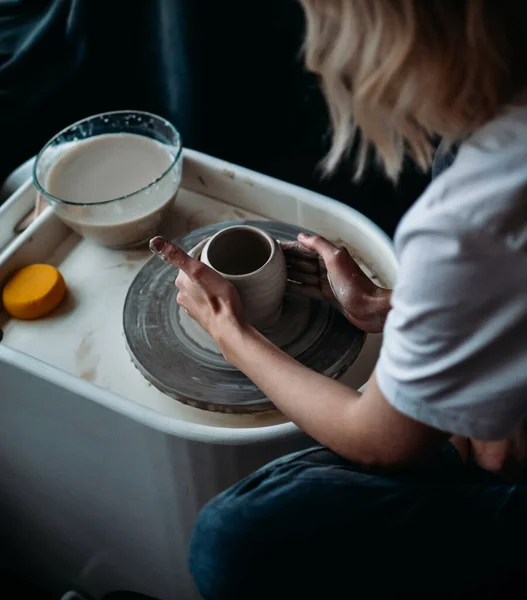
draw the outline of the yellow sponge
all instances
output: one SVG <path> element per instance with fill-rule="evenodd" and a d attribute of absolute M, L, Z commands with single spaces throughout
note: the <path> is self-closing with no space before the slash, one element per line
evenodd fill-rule
<path fill-rule="evenodd" d="M 66 293 L 66 286 L 63 276 L 55 267 L 44 264 L 34 264 L 25 267 L 16 272 L 8 281 L 3 290 L 2 299 L 5 310 L 13 317 L 26 320 L 36 319 L 49 313 L 59 305 Z"/>

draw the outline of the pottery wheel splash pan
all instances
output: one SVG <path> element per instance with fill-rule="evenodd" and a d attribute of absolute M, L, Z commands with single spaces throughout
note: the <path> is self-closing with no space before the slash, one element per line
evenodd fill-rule
<path fill-rule="evenodd" d="M 225 361 L 212 341 L 176 302 L 177 290 L 173 284 L 178 270 L 154 256 L 140 271 L 130 286 L 125 302 L 123 319 L 125 337 L 133 362 L 146 379 L 157 388 L 172 398 L 200 409 L 230 413 L 253 413 L 271 410 L 275 407 L 245 375 Z M 343 316 L 325 303 L 297 296 L 287 295 L 282 316 L 272 331 L 265 333 L 273 342 L 305 366 L 334 378 L 340 377 L 356 359 L 362 347 L 365 335 L 347 322 Z M 278 240 L 294 240 L 301 229 L 285 223 L 258 221 L 242 221 L 216 224 L 196 230 L 174 241 L 188 252 L 202 241 L 225 227 L 238 224 L 251 225 L 262 229 Z"/>

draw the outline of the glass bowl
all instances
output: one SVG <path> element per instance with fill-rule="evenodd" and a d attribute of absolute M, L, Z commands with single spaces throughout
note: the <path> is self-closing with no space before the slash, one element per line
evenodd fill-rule
<path fill-rule="evenodd" d="M 182 148 L 180 135 L 173 125 L 159 116 L 139 111 L 115 111 L 96 115 L 80 121 L 66 128 L 53 137 L 38 154 L 33 171 L 34 182 L 39 194 L 46 199 L 58 217 L 80 235 L 106 247 L 120 249 L 141 246 L 158 233 L 165 217 L 171 208 L 180 185 L 182 172 Z"/>

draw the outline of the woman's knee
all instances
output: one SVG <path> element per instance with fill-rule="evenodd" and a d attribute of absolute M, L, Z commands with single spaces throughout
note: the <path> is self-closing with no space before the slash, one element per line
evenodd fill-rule
<path fill-rule="evenodd" d="M 251 577 L 251 561 L 245 559 L 249 556 L 254 557 L 257 549 L 251 547 L 251 543 L 257 540 L 259 536 L 251 537 L 248 522 L 247 505 L 243 510 L 240 504 L 240 500 L 231 489 L 211 501 L 200 513 L 194 527 L 189 550 L 189 567 L 199 592 L 205 600 L 235 600 L 243 597 L 247 582 Z"/>
<path fill-rule="evenodd" d="M 218 586 L 217 580 L 221 577 L 221 568 L 219 564 L 217 548 L 221 545 L 221 534 L 218 527 L 217 513 L 213 506 L 214 500 L 208 505 L 200 513 L 194 527 L 189 549 L 189 568 L 196 585 L 201 595 L 207 600 L 217 597 L 212 593 Z"/>
<path fill-rule="evenodd" d="M 296 463 L 295 456 L 272 463 L 250 475 L 234 486 L 213 499 L 200 513 L 195 524 L 189 551 L 189 567 L 200 592 L 206 600 L 245 598 L 252 581 L 259 579 L 258 572 L 270 547 L 276 552 L 277 521 L 282 515 L 296 479 L 291 471 Z"/>

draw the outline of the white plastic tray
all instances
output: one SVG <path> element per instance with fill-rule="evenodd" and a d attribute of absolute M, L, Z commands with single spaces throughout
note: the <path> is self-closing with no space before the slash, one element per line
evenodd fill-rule
<path fill-rule="evenodd" d="M 132 413 L 141 420 L 147 417 L 143 409 L 157 413 L 148 415 L 160 426 L 177 428 L 179 434 L 189 434 L 198 425 L 201 437 L 210 435 L 223 437 L 220 432 L 211 433 L 210 428 L 243 429 L 269 429 L 267 435 L 284 433 L 292 427 L 277 411 L 263 415 L 227 415 L 204 412 L 181 404 L 152 387 L 133 366 L 125 346 L 122 328 L 122 308 L 127 289 L 138 271 L 151 256 L 148 250 L 122 251 L 107 250 L 82 239 L 70 230 L 48 209 L 23 233 L 14 238 L 12 228 L 29 211 L 34 201 L 35 191 L 29 180 L 0 209 L 0 284 L 16 269 L 33 262 L 45 262 L 58 266 L 67 281 L 69 292 L 66 301 L 49 317 L 31 323 L 9 319 L 5 312 L 0 312 L 0 328 L 4 332 L 0 347 L 0 360 L 23 366 L 27 370 L 53 380 L 61 385 L 75 388 L 81 385 L 84 393 L 117 410 Z M 372 223 L 353 209 L 322 196 L 187 149 L 184 161 L 183 180 L 166 234 L 175 237 L 198 227 L 216 222 L 260 218 L 286 221 L 313 230 L 341 244 L 345 244 L 373 278 L 385 286 L 391 286 L 395 278 L 396 264 L 390 240 Z M 380 347 L 380 336 L 369 336 L 364 349 L 344 380 L 355 388 L 361 386 L 372 372 Z"/>

